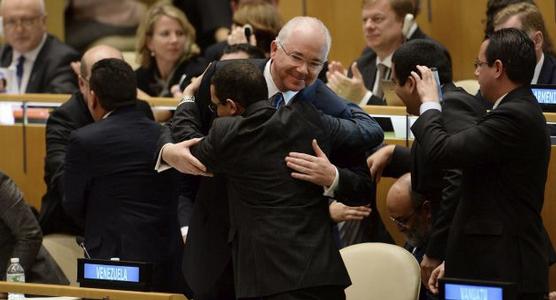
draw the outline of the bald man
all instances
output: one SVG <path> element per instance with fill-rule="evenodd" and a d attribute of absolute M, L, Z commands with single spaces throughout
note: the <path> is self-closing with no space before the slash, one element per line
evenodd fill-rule
<path fill-rule="evenodd" d="M 405 236 L 406 240 L 404 248 L 412 253 L 418 262 L 420 263 L 423 258 L 431 232 L 432 220 L 430 202 L 421 195 L 412 191 L 411 180 L 411 173 L 406 173 L 397 180 L 391 187 L 387 195 L 386 204 L 391 221 L 395 223 L 399 231 Z M 422 285 L 419 299 L 423 300 L 429 297 L 427 289 Z"/>
<path fill-rule="evenodd" d="M 69 141 L 70 133 L 74 130 L 94 122 L 87 107 L 85 95 L 89 94 L 89 79 L 92 67 L 97 61 L 107 58 L 114 58 L 123 59 L 121 52 L 113 47 L 101 45 L 90 49 L 82 56 L 79 75 L 79 91 L 74 93 L 70 99 L 52 112 L 47 121 L 46 130 L 46 139 L 45 180 L 47 191 L 42 200 L 39 221 L 44 234 L 55 233 L 68 233 L 78 235 L 83 235 L 82 228 L 76 225 L 70 217 L 66 215 L 61 206 L 61 201 L 64 193 L 63 184 L 64 164 L 66 153 L 66 147 Z M 154 119 L 148 104 L 142 101 L 138 101 L 138 108 L 144 111 L 150 119 Z"/>
<path fill-rule="evenodd" d="M 12 82 L 7 83 L 12 91 L 16 93 L 71 93 L 77 91 L 77 81 L 75 75 L 71 70 L 70 63 L 79 59 L 79 53 L 47 33 L 46 22 L 47 15 L 45 9 L 44 0 L 3 0 L 0 5 L 0 14 L 2 18 L 5 44 L 0 49 L 0 67 L 13 69 L 14 74 Z"/>

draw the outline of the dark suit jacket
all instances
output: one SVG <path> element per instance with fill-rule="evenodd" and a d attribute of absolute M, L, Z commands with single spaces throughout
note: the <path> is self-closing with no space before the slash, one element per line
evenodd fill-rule
<path fill-rule="evenodd" d="M 154 154 L 161 127 L 131 105 L 114 110 L 107 118 L 72 132 L 68 146 L 65 167 L 65 197 L 62 203 L 66 212 L 80 224 L 84 224 L 86 246 L 92 258 L 106 259 L 117 257 L 123 260 L 153 262 L 153 289 L 157 291 L 177 291 L 184 286 L 179 275 L 180 256 L 182 245 L 176 216 L 177 198 L 172 188 L 174 172 L 166 172 L 159 174 L 154 171 Z"/>
<path fill-rule="evenodd" d="M 540 84 L 556 84 L 556 58 L 553 56 L 545 52 L 544 56 L 544 60 L 539 77 L 537 83 Z"/>
<path fill-rule="evenodd" d="M 35 61 L 29 78 L 29 82 L 26 89 L 26 93 L 72 93 L 78 91 L 77 78 L 70 66 L 71 62 L 80 60 L 80 54 L 70 47 L 63 43 L 49 33 L 46 40 Z M 6 44 L 0 48 L 0 63 L 2 67 L 9 67 L 12 61 L 13 48 Z"/>
<path fill-rule="evenodd" d="M 136 70 L 138 88 L 150 96 L 156 97 L 160 96 L 165 97 L 172 96 L 170 90 L 173 85 L 178 84 L 183 74 L 188 75 L 183 83 L 183 87 L 187 86 L 191 81 L 192 78 L 202 74 L 208 64 L 204 58 L 199 56 L 196 56 L 180 63 L 165 86 L 161 85 L 157 79 L 158 75 L 158 70 L 154 62 L 147 68 L 141 67 Z"/>
<path fill-rule="evenodd" d="M 39 221 L 44 234 L 57 233 L 69 233 L 75 235 L 83 235 L 83 229 L 74 222 L 72 218 L 67 215 L 62 208 L 61 203 L 64 193 L 63 179 L 66 150 L 69 140 L 70 133 L 76 129 L 83 127 L 94 122 L 86 105 L 81 92 L 75 92 L 71 98 L 59 107 L 52 111 L 47 121 L 46 128 L 46 144 L 45 173 L 44 180 L 48 190 L 42 199 Z M 137 103 L 137 109 L 143 112 L 149 119 L 154 120 L 153 114 L 148 103 L 140 100 Z"/>
<path fill-rule="evenodd" d="M 210 293 L 214 288 L 215 282 L 222 276 L 231 276 L 231 274 L 221 275 L 231 257 L 231 252 L 227 243 L 228 219 L 227 195 L 217 191 L 224 185 L 223 180 L 216 177 L 209 180 L 203 178 L 193 205 L 185 205 L 181 207 L 193 207 L 193 212 L 187 212 L 183 215 L 191 215 L 189 231 L 185 249 L 183 270 L 188 283 L 196 294 Z M 214 116 L 207 107 L 210 102 L 209 86 L 211 78 L 217 68 L 226 62 L 219 62 L 212 64 L 205 74 L 201 86 L 194 103 L 185 103 L 179 106 L 172 121 L 172 134 L 173 140 L 177 141 L 203 136 L 207 134 Z M 300 91 L 292 101 L 303 101 L 312 103 L 326 114 L 338 117 L 352 118 L 352 111 L 358 113 L 365 113 L 355 105 L 348 104 L 336 95 L 323 83 L 317 80 L 313 85 Z M 369 145 L 376 144 L 382 139 L 382 134 L 377 124 L 369 120 L 365 125 L 374 142 Z M 267 60 L 252 60 L 263 70 Z M 162 138 L 159 146 L 172 140 L 168 135 Z M 197 185 L 192 183 L 183 188 L 187 190 L 195 190 Z"/>
<path fill-rule="evenodd" d="M 431 203 L 433 225 L 431 229 L 431 236 L 425 250 L 428 257 L 444 260 L 450 225 L 461 194 L 461 170 L 455 169 L 444 169 L 436 167 L 427 157 L 426 149 L 421 144 L 419 140 L 415 140 L 410 150 L 404 147 L 396 146 L 390 165 L 385 170 L 385 175 L 398 177 L 411 170 L 412 189 L 426 197 Z M 486 113 L 480 101 L 460 88 L 454 86 L 452 82 L 442 87 L 443 97 L 441 119 L 448 133 L 456 133 L 475 125 L 478 119 Z"/>
<path fill-rule="evenodd" d="M 236 294 L 238 298 L 263 296 L 306 288 L 327 285 L 346 286 L 350 284 L 348 276 L 331 235 L 328 202 L 322 194 L 322 187 L 291 178 L 291 170 L 284 164 L 284 158 L 291 151 L 312 153 L 311 140 L 316 137 L 325 153 L 340 149 L 363 150 L 373 141 L 354 121 L 329 117 L 316 110 L 314 106 L 304 101 L 296 101 L 276 111 L 267 100 L 263 100 L 250 105 L 241 116 L 216 119 L 207 137 L 197 146 L 192 148 L 192 152 L 214 173 L 224 175 L 228 180 L 228 189 L 231 229 L 228 241 L 232 242 Z M 371 119 L 366 114 L 359 114 L 356 118 Z"/>
<path fill-rule="evenodd" d="M 516 282 L 521 293 L 539 293 L 547 291 L 548 269 L 547 249 L 548 244 L 540 214 L 544 200 L 544 191 L 550 152 L 550 142 L 546 127 L 546 122 L 537 101 L 528 87 L 520 87 L 507 94 L 498 107 L 479 120 L 478 124 L 456 134 L 447 134 L 441 120 L 441 114 L 435 110 L 428 111 L 421 115 L 412 128 L 416 138 L 422 146 L 431 162 L 444 167 L 463 168 L 462 197 L 452 222 L 446 255 L 446 276 L 451 277 Z"/>
<path fill-rule="evenodd" d="M 38 223 L 33 213 L 25 202 L 21 193 L 13 181 L 7 176 L 0 172 L 0 219 L 0 269 L 4 270 L 8 267 L 10 258 L 15 257 L 20 258 L 20 263 L 25 271 L 27 282 L 56 284 L 69 284 L 67 279 L 54 260 L 46 250 L 42 246 L 42 234 Z M 5 280 L 5 271 L 0 274 L 0 280 Z"/>

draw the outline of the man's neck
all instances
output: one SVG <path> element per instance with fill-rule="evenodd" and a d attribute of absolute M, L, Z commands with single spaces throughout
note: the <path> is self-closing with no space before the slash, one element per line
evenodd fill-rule
<path fill-rule="evenodd" d="M 373 49 L 377 55 L 378 59 L 382 61 L 383 60 L 394 53 L 396 49 L 398 49 L 401 45 L 401 40 L 393 44 L 389 46 L 391 47 L 385 47 L 382 49 Z"/>

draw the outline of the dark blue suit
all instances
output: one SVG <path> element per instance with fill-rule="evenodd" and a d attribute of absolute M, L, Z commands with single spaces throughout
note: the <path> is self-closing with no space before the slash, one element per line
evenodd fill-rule
<path fill-rule="evenodd" d="M 86 246 L 92 258 L 107 259 L 117 256 L 122 260 L 153 262 L 153 290 L 159 291 L 178 292 L 184 287 L 179 268 L 182 245 L 176 216 L 177 199 L 172 187 L 174 174 L 170 171 L 159 174 L 154 171 L 154 155 L 160 132 L 160 126 L 136 109 L 135 104 L 114 110 L 107 118 L 74 131 L 71 135 L 67 150 L 64 180 L 65 197 L 62 203 L 65 210 L 78 223 L 84 224 Z"/>

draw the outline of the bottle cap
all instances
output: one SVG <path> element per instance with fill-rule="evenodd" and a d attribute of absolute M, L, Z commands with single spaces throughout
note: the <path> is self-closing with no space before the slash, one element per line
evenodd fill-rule
<path fill-rule="evenodd" d="M 10 261 L 12 263 L 19 263 L 19 258 L 15 257 L 16 258 L 11 258 Z"/>

